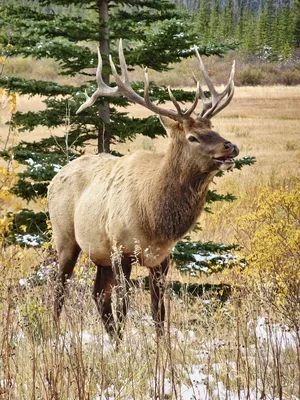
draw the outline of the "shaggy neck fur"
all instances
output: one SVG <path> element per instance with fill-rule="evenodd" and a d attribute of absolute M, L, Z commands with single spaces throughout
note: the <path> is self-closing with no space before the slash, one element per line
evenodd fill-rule
<path fill-rule="evenodd" d="M 147 203 L 147 207 L 141 207 L 142 214 L 141 217 L 144 221 L 145 233 L 148 238 L 162 243 L 176 241 L 186 233 L 196 221 L 200 214 L 204 206 L 206 195 L 208 190 L 208 186 L 216 173 L 205 169 L 205 164 L 197 163 L 192 160 L 184 146 L 179 140 L 172 140 L 170 147 L 159 167 L 157 179 L 153 182 L 149 182 L 146 189 L 147 193 L 146 199 Z"/>

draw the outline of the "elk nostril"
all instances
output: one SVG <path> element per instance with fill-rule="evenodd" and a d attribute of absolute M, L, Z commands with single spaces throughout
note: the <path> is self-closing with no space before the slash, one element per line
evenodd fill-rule
<path fill-rule="evenodd" d="M 234 145 L 230 142 L 225 142 L 224 145 L 225 148 L 232 148 Z"/>

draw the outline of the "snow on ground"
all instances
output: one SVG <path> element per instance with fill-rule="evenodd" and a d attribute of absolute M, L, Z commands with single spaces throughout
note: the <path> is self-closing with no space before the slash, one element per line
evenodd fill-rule
<path fill-rule="evenodd" d="M 286 348 L 291 348 L 296 350 L 297 346 L 295 333 L 290 332 L 287 326 L 283 326 L 278 324 L 269 324 L 265 317 L 259 317 L 257 321 L 257 325 L 255 329 L 256 336 L 261 343 L 265 341 L 269 341 L 276 346 L 278 346 L 283 350 L 288 349 Z"/>

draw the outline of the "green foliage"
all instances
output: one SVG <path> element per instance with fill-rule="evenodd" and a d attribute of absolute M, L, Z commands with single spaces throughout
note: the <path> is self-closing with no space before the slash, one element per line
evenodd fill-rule
<path fill-rule="evenodd" d="M 293 45 L 298 48 L 300 47 L 300 0 L 294 0 L 294 6 L 292 18 L 293 18 L 293 22 L 292 27 L 293 25 L 292 32 L 292 37 Z"/>
<path fill-rule="evenodd" d="M 187 273 L 192 276 L 197 276 L 202 273 L 208 275 L 212 273 L 220 272 L 224 269 L 236 265 L 236 257 L 229 253 L 231 251 L 236 250 L 240 247 L 235 244 L 229 245 L 225 245 L 221 243 L 205 242 L 196 242 L 190 241 L 190 236 L 186 236 L 183 240 L 177 243 L 173 251 L 172 256 L 179 270 L 184 273 Z"/>
<path fill-rule="evenodd" d="M 41 246 L 44 242 L 51 239 L 47 235 L 47 223 L 48 215 L 42 212 L 38 212 L 36 213 L 31 210 L 27 209 L 23 209 L 16 213 L 9 213 L 8 215 L 12 220 L 12 228 L 10 232 L 10 238 L 11 243 L 16 243 L 22 246 L 32 246 L 37 247 Z M 25 227 L 26 231 L 23 231 Z"/>

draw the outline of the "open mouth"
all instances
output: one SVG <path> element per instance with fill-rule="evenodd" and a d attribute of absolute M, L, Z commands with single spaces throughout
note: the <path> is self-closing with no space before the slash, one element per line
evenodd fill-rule
<path fill-rule="evenodd" d="M 231 157 L 227 156 L 225 156 L 214 158 L 215 163 L 216 163 L 219 170 L 227 171 L 228 170 L 232 170 L 234 166 L 234 161 L 232 157 L 233 157 L 237 156 L 234 154 L 232 155 L 231 153 Z"/>
<path fill-rule="evenodd" d="M 230 146 L 232 149 L 232 150 L 229 154 L 220 156 L 221 157 L 215 157 L 214 160 L 219 170 L 227 171 L 228 170 L 232 170 L 234 166 L 234 162 L 233 158 L 235 158 L 239 153 L 237 146 L 230 144 Z"/>
<path fill-rule="evenodd" d="M 224 164 L 222 163 L 229 164 L 234 164 L 234 160 L 231 158 L 227 156 L 223 156 L 223 157 L 214 158 L 215 161 L 219 164 Z"/>

